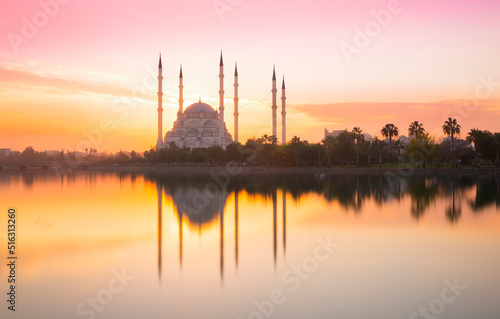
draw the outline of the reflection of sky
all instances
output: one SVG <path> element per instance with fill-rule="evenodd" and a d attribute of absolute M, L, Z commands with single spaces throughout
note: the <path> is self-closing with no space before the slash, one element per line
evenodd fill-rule
<path fill-rule="evenodd" d="M 0 181 L 2 203 L 17 207 L 19 219 L 20 296 L 19 313 L 22 317 L 53 318 L 76 318 L 76 306 L 106 287 L 112 277 L 111 270 L 125 268 L 126 272 L 136 277 L 122 293 L 118 294 L 98 317 L 106 318 L 146 316 L 150 318 L 193 318 L 198 317 L 231 318 L 244 317 L 254 310 L 253 301 L 266 299 L 275 287 L 284 291 L 287 301 L 276 309 L 275 318 L 319 317 L 320 313 L 338 317 L 364 317 L 381 318 L 408 317 L 410 313 L 438 297 L 444 287 L 443 280 L 456 278 L 470 288 L 460 297 L 460 301 L 449 306 L 442 318 L 457 318 L 486 317 L 499 307 L 490 297 L 498 294 L 495 289 L 500 258 L 497 252 L 500 239 L 498 232 L 500 217 L 495 206 L 490 205 L 477 215 L 466 203 L 476 197 L 475 186 L 456 192 L 457 205 L 461 205 L 461 216 L 458 222 L 450 223 L 444 212 L 450 204 L 450 197 L 441 193 L 418 220 L 411 214 L 411 197 L 407 195 L 380 203 L 374 198 L 366 198 L 360 209 L 346 208 L 338 200 L 326 201 L 323 196 L 313 193 L 304 193 L 296 200 L 288 194 L 286 223 L 287 243 L 285 257 L 283 249 L 282 191 L 277 190 L 277 259 L 274 268 L 273 196 L 251 195 L 243 189 L 238 193 L 238 269 L 235 262 L 235 193 L 230 191 L 225 201 L 224 220 L 224 281 L 220 275 L 220 217 L 201 224 L 190 225 L 186 216 L 182 224 L 183 256 L 182 269 L 179 260 L 179 219 L 172 198 L 164 192 L 162 198 L 163 219 L 162 238 L 162 270 L 161 285 L 158 281 L 158 225 L 156 184 L 137 175 L 133 182 L 129 175 L 119 177 L 112 174 L 80 174 L 61 180 L 34 175 L 32 185 L 28 186 L 17 174 L 7 183 L 3 172 Z M 281 274 L 313 254 L 318 239 L 329 237 L 341 245 L 295 292 L 290 290 L 291 285 L 280 280 Z M 3 229 L 6 221 L 0 221 Z"/>

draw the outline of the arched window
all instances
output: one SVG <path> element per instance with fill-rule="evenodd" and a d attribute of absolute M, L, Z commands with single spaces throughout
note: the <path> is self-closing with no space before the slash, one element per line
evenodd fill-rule
<path fill-rule="evenodd" d="M 196 130 L 191 130 L 187 133 L 187 137 L 196 137 L 198 135 L 198 131 Z"/>

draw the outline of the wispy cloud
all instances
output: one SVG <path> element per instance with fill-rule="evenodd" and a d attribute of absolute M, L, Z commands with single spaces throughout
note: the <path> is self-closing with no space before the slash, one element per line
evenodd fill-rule
<path fill-rule="evenodd" d="M 64 95 L 68 94 L 73 95 L 94 94 L 107 95 L 121 97 L 127 97 L 131 96 L 131 89 L 119 86 L 106 84 L 90 84 L 58 78 L 46 77 L 30 72 L 18 70 L 11 70 L 3 68 L 0 68 L 0 81 L 4 87 L 10 87 L 15 88 L 21 86 L 25 89 L 30 88 L 38 90 L 43 90 L 47 93 Z M 156 95 L 149 93 L 144 93 L 143 96 L 145 100 L 154 102 L 156 99 Z"/>

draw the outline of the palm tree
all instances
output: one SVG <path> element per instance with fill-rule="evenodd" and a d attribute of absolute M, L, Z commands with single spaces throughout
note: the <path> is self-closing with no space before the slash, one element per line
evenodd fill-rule
<path fill-rule="evenodd" d="M 274 135 L 271 136 L 270 137 L 269 135 L 268 140 L 271 144 L 276 145 L 278 140 L 276 136 Z"/>
<path fill-rule="evenodd" d="M 268 144 L 268 143 L 271 139 L 272 137 L 267 134 L 264 134 L 263 136 L 257 139 L 257 142 L 260 144 Z"/>
<path fill-rule="evenodd" d="M 393 124 L 386 124 L 381 130 L 382 135 L 385 137 L 389 139 L 389 162 L 392 163 L 392 139 L 393 137 L 397 137 L 399 134 L 399 129 Z"/>
<path fill-rule="evenodd" d="M 422 124 L 417 121 L 415 121 L 411 123 L 408 129 L 408 132 L 409 136 L 415 136 L 417 139 L 423 136 L 424 133 L 425 135 L 425 129 L 423 128 L 423 124 Z"/>
<path fill-rule="evenodd" d="M 358 127 L 354 127 L 351 132 L 354 136 L 354 137 L 356 144 L 356 166 L 359 167 L 359 143 L 364 140 L 364 135 L 362 134 L 362 130 Z"/>
<path fill-rule="evenodd" d="M 481 131 L 475 128 L 472 128 L 468 134 L 466 138 L 467 141 L 472 144 L 473 142 L 476 153 L 476 160 L 478 160 L 478 146 L 477 144 Z"/>
<path fill-rule="evenodd" d="M 477 152 L 477 143 L 479 136 L 479 135 L 481 131 L 475 128 L 472 128 L 468 134 L 466 138 L 466 139 L 469 143 L 473 143 L 476 150 Z"/>
<path fill-rule="evenodd" d="M 301 141 L 299 137 L 297 136 L 293 136 L 291 140 L 290 139 L 290 143 L 300 143 Z"/>
<path fill-rule="evenodd" d="M 457 123 L 456 119 L 452 119 L 451 117 L 446 120 L 444 125 L 442 126 L 443 132 L 447 135 L 451 137 L 452 151 L 453 166 L 455 166 L 455 156 L 454 139 L 454 135 L 456 134 L 460 134 L 461 126 Z"/>

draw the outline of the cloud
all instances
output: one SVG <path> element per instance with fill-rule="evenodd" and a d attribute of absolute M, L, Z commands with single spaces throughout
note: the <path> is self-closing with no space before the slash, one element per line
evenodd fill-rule
<path fill-rule="evenodd" d="M 131 97 L 133 93 L 131 89 L 125 88 L 118 86 L 106 84 L 88 84 L 76 81 L 71 81 L 59 78 L 52 78 L 43 76 L 30 72 L 0 68 L 0 82 L 5 83 L 3 86 L 20 87 L 30 87 L 37 90 L 41 89 L 52 94 L 68 94 L 72 95 L 89 94 L 93 94 L 108 95 L 120 97 Z M 142 94 L 134 94 L 134 97 L 149 101 L 156 101 L 156 94 L 144 93 Z"/>

